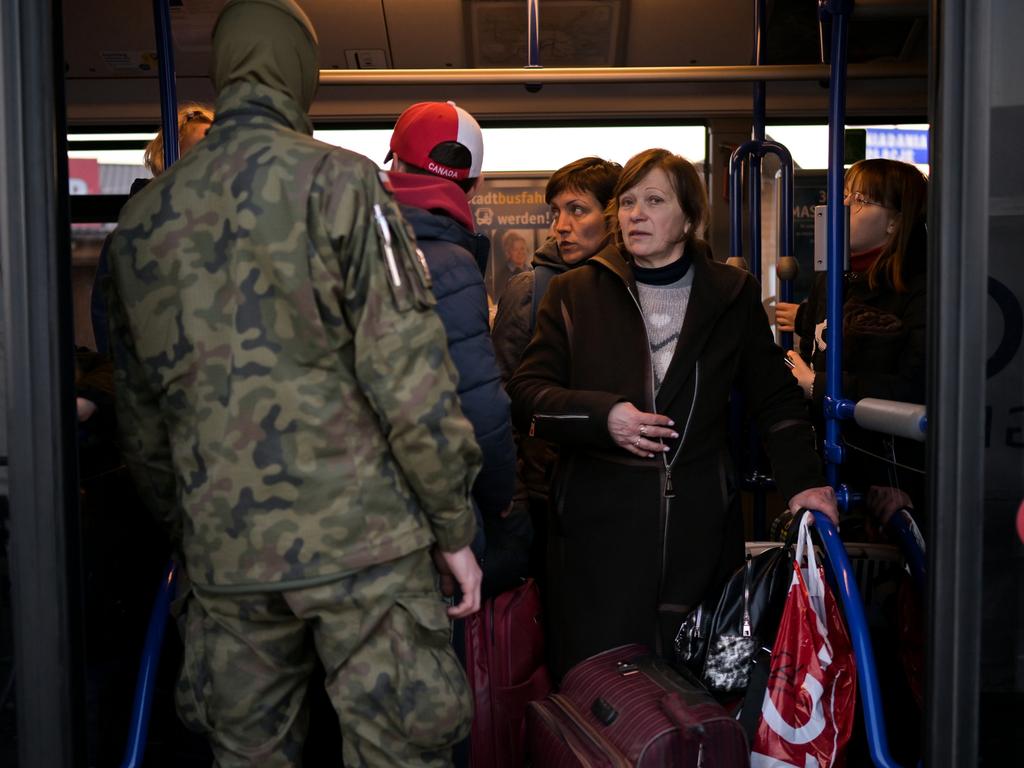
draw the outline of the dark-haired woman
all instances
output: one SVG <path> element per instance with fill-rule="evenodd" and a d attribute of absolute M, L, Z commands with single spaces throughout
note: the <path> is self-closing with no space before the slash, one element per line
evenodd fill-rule
<path fill-rule="evenodd" d="M 843 316 L 842 397 L 854 400 L 870 397 L 916 403 L 925 402 L 926 243 L 925 220 L 927 181 L 914 165 L 887 159 L 867 159 L 854 164 L 846 173 L 844 202 L 850 209 L 850 271 L 845 274 Z M 825 274 L 819 275 L 808 300 L 800 305 L 779 303 L 775 314 L 781 331 L 796 331 L 801 336 L 800 355 L 790 353 L 794 376 L 819 415 L 826 389 L 826 314 L 827 296 Z M 845 480 L 865 491 L 869 485 L 903 487 L 920 500 L 924 489 L 920 473 L 898 472 L 898 466 L 924 465 L 921 446 L 888 441 L 844 424 L 844 435 L 848 446 Z"/>
<path fill-rule="evenodd" d="M 591 156 L 578 159 L 558 169 L 547 181 L 544 197 L 552 212 L 551 236 L 533 255 L 533 268 L 511 278 L 499 303 L 492 334 L 497 359 L 503 382 L 507 383 L 519 364 L 534 331 L 538 307 L 551 278 L 568 271 L 585 262 L 608 244 L 609 235 L 604 212 L 611 199 L 622 168 L 618 163 Z M 516 436 L 519 459 L 514 507 L 516 511 L 529 513 L 516 519 L 532 521 L 532 539 L 529 573 L 544 586 L 544 555 L 546 548 L 546 522 L 550 479 L 556 458 L 554 448 L 549 442 L 521 434 Z M 530 540 L 530 531 L 518 530 L 519 539 Z"/>
<path fill-rule="evenodd" d="M 749 274 L 715 262 L 701 235 L 708 217 L 706 194 L 696 170 L 688 161 L 659 148 L 632 157 L 621 174 L 608 212 L 614 242 L 576 269 L 553 278 L 539 310 L 536 333 L 508 387 L 518 428 L 559 444 L 559 461 L 553 482 L 548 554 L 547 614 L 550 657 L 556 675 L 589 656 L 624 643 L 641 641 L 666 654 L 682 618 L 742 562 L 743 524 L 733 498 L 735 483 L 726 445 L 729 395 L 734 386 L 743 392 L 771 457 L 778 487 L 793 510 L 807 505 L 837 518 L 832 490 L 824 485 L 807 410 L 772 336 L 760 299 L 760 288 Z"/>
<path fill-rule="evenodd" d="M 502 378 L 507 381 L 517 368 L 534 330 L 536 308 L 551 275 L 563 273 L 582 263 L 601 250 L 608 242 L 608 231 L 604 212 L 611 199 L 622 168 L 619 164 L 596 157 L 585 157 L 572 162 L 554 172 L 546 184 L 545 199 L 552 212 L 551 236 L 533 255 L 533 269 L 511 277 L 499 304 L 492 333 Z M 542 283 L 538 296 L 538 274 Z"/>

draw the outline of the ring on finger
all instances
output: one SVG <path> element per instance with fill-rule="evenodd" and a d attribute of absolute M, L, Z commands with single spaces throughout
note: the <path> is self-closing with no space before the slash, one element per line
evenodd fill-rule
<path fill-rule="evenodd" d="M 639 427 L 639 434 L 641 437 L 645 435 L 647 426 L 646 424 L 641 424 Z"/>
<path fill-rule="evenodd" d="M 641 439 L 640 437 L 637 437 L 633 444 L 634 448 L 638 448 L 640 443 Z"/>

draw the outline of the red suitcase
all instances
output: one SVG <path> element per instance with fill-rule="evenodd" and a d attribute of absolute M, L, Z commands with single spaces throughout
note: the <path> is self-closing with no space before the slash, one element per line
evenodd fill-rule
<path fill-rule="evenodd" d="M 750 765 L 750 751 L 742 727 L 693 679 L 686 679 L 642 646 L 633 644 L 606 651 L 578 664 L 567 673 L 560 692 L 529 706 L 527 716 L 528 750 L 532 768 L 584 766 L 591 768 L 744 768 Z"/>
<path fill-rule="evenodd" d="M 487 600 L 480 611 L 467 619 L 465 625 L 465 664 L 470 687 L 474 697 L 475 712 L 470 738 L 470 765 L 474 768 L 523 768 L 525 746 L 525 709 L 530 701 L 544 698 L 553 689 L 544 659 L 541 599 L 535 583 L 529 579 L 519 587 Z"/>

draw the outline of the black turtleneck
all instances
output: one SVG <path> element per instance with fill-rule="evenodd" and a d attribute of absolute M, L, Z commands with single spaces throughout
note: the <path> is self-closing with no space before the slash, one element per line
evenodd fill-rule
<path fill-rule="evenodd" d="M 669 285 L 679 281 L 686 275 L 693 261 L 685 250 L 682 257 L 662 267 L 649 268 L 641 267 L 634 260 L 632 267 L 635 279 L 639 283 L 658 286 Z"/>

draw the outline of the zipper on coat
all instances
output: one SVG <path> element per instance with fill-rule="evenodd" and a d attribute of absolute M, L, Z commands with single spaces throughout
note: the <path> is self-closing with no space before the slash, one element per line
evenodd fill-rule
<path fill-rule="evenodd" d="M 695 364 L 694 385 L 694 392 L 690 410 L 675 453 L 670 463 L 664 456 L 666 471 L 666 481 L 665 492 L 663 496 L 663 503 L 665 508 L 664 517 L 664 525 L 662 539 L 662 561 L 661 565 L 662 581 L 667 567 L 667 549 L 669 522 L 670 500 L 674 498 L 674 493 L 671 480 L 673 467 L 682 451 L 690 426 L 695 409 L 699 390 L 700 361 L 698 359 Z"/>
<path fill-rule="evenodd" d="M 534 414 L 531 418 L 531 422 L 528 436 L 534 437 L 536 430 L 536 423 L 538 419 L 563 420 L 585 420 L 589 419 L 589 415 L 585 414 Z"/>
<path fill-rule="evenodd" d="M 661 566 L 659 574 L 659 596 L 664 581 L 666 560 L 668 521 L 670 510 L 669 500 L 675 496 L 671 481 L 671 472 L 668 461 L 663 451 L 661 457 L 666 472 L 665 483 L 660 506 L 660 522 L 662 545 L 662 551 Z M 650 336 L 642 306 L 638 298 L 630 288 L 628 283 L 623 282 L 625 287 L 639 313 L 645 336 L 647 357 L 650 370 L 651 393 L 650 408 L 652 412 L 656 409 L 655 374 L 654 363 L 650 351 L 651 347 Z M 658 443 L 664 445 L 662 439 L 658 438 Z M 655 637 L 661 637 L 657 633 Z"/>
<path fill-rule="evenodd" d="M 746 565 L 744 579 L 744 598 L 743 609 L 742 632 L 742 637 L 750 637 L 752 634 L 752 625 L 751 616 L 749 608 L 751 580 L 752 572 L 752 557 L 749 551 L 746 555 Z"/>
<path fill-rule="evenodd" d="M 664 451 L 661 456 L 665 471 L 665 483 L 661 500 L 660 516 L 662 553 L 659 574 L 658 592 L 660 597 L 663 588 L 667 563 L 667 548 L 670 512 L 670 502 L 675 496 L 671 478 L 672 467 L 679 456 L 691 422 L 698 393 L 699 379 L 699 359 L 695 368 L 694 395 L 689 414 L 676 451 L 670 464 Z M 656 408 L 656 393 L 654 389 L 655 372 L 653 359 L 650 353 L 650 336 L 642 307 L 637 297 L 630 288 L 628 283 L 623 283 L 639 313 L 645 336 L 647 355 L 651 377 L 651 411 Z M 660 654 L 661 636 L 656 623 L 655 627 L 656 649 Z M 657 441 L 663 445 L 661 438 Z"/>

